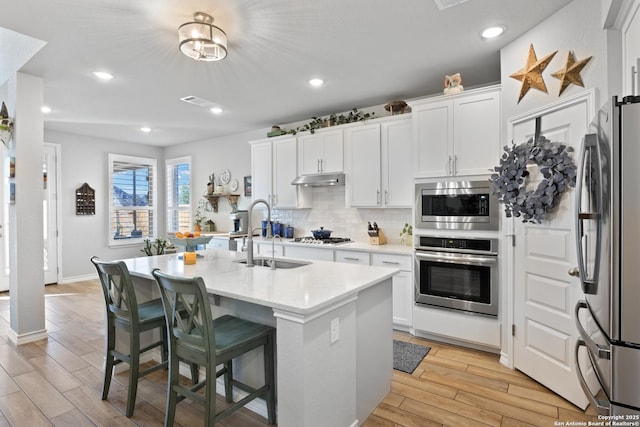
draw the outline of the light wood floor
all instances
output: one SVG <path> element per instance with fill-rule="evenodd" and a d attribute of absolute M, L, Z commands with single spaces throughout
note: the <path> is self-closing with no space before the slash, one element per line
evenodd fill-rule
<path fill-rule="evenodd" d="M 103 376 L 102 366 L 104 354 L 104 305 L 97 280 L 64 285 L 47 286 L 45 299 L 48 339 L 15 347 L 7 342 L 9 326 L 9 293 L 0 293 L 0 426 L 159 426 L 163 425 L 166 396 L 166 372 L 161 370 L 140 380 L 134 417 L 125 418 L 127 373 L 116 375 L 106 402 L 100 399 Z M 524 426 L 528 425 L 553 426 L 555 420 L 570 421 L 587 420 L 589 416 L 522 374 L 502 366 L 495 355 L 424 340 L 396 332 L 395 338 L 431 346 L 431 351 L 412 375 L 394 371 L 391 392 L 364 423 L 364 427 L 383 426 L 452 426 L 483 425 Z M 176 426 L 201 426 L 203 421 L 202 411 L 198 405 L 184 401 L 177 407 Z M 266 426 L 266 419 L 244 409 L 220 422 L 220 426 L 247 427 Z"/>

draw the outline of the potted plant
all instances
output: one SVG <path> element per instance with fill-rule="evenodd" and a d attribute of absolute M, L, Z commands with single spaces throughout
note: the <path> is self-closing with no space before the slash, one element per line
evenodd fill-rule
<path fill-rule="evenodd" d="M 194 217 L 194 231 L 202 231 L 202 223 L 204 222 L 205 218 L 202 213 L 202 207 L 203 206 L 199 205 L 196 210 Z"/>
<path fill-rule="evenodd" d="M 411 225 L 406 222 L 400 234 L 401 239 L 401 243 L 410 246 L 413 244 L 412 233 L 412 225 Z"/>

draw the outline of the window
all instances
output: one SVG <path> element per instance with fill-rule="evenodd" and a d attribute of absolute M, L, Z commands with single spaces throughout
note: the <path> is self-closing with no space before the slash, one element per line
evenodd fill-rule
<path fill-rule="evenodd" d="M 191 188 L 190 172 L 191 160 L 190 156 L 181 158 L 171 159 L 166 160 L 167 215 L 166 232 L 175 232 L 181 230 L 189 230 L 191 222 L 191 200 L 190 196 Z"/>
<path fill-rule="evenodd" d="M 140 243 L 147 238 L 154 239 L 156 235 L 156 159 L 109 154 L 109 178 L 110 186 L 109 190 L 110 232 L 110 245 L 118 245 Z"/>

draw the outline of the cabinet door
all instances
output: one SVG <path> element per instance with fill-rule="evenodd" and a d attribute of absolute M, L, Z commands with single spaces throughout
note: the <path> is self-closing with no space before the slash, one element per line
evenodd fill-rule
<path fill-rule="evenodd" d="M 334 251 L 330 249 L 326 248 L 305 247 L 301 246 L 285 246 L 285 256 L 294 258 L 310 260 L 333 261 L 333 255 Z"/>
<path fill-rule="evenodd" d="M 342 130 L 321 130 L 313 134 L 308 134 L 299 137 L 298 142 L 298 160 L 299 174 L 305 175 L 321 173 L 340 172 L 344 171 L 343 156 L 343 137 Z"/>
<path fill-rule="evenodd" d="M 369 257 L 369 253 L 360 251 L 353 251 L 335 250 L 335 262 L 355 264 L 362 265 L 370 265 Z"/>
<path fill-rule="evenodd" d="M 315 174 L 320 173 L 320 162 L 323 156 L 324 149 L 323 146 L 323 136 L 316 134 L 310 134 L 299 137 L 298 142 L 298 169 L 300 174 L 303 175 Z"/>
<path fill-rule="evenodd" d="M 477 175 L 487 174 L 498 162 L 500 155 L 500 102 L 499 91 L 493 91 L 454 100 L 453 108 L 454 120 L 454 140 L 453 144 L 454 150 L 453 175 Z"/>
<path fill-rule="evenodd" d="M 347 205 L 351 207 L 377 207 L 381 205 L 381 161 L 380 128 L 379 123 L 369 125 L 351 127 L 345 130 L 345 143 L 344 147 L 345 155 L 346 189 L 346 197 Z"/>
<path fill-rule="evenodd" d="M 253 191 L 252 196 L 253 200 L 260 199 L 264 199 L 271 202 L 272 186 L 272 148 L 270 140 L 265 142 L 253 143 L 251 146 L 251 157 L 252 183 Z"/>
<path fill-rule="evenodd" d="M 273 207 L 282 208 L 297 208 L 297 188 L 290 183 L 297 175 L 297 142 L 295 138 L 289 138 L 282 140 L 274 141 L 272 150 L 273 158 L 272 164 L 273 166 L 273 194 L 272 201 Z"/>
<path fill-rule="evenodd" d="M 450 149 L 453 142 L 453 110 L 451 101 L 441 101 L 419 106 L 412 112 L 414 124 L 414 171 L 416 177 L 436 177 L 449 175 L 453 160 L 453 155 Z"/>
<path fill-rule="evenodd" d="M 413 314 L 414 299 L 413 280 L 411 272 L 407 271 L 400 271 L 393 277 L 392 284 L 392 291 L 393 323 L 397 325 L 412 327 L 413 325 Z"/>
<path fill-rule="evenodd" d="M 413 156 L 412 123 L 410 119 L 403 119 L 398 121 L 383 123 L 381 127 L 382 161 L 381 174 L 382 172 L 383 203 L 388 207 L 412 207 L 413 201 L 413 177 L 412 162 Z"/>
<path fill-rule="evenodd" d="M 343 135 L 343 130 L 334 130 L 332 131 L 327 131 L 323 133 L 323 156 L 321 162 L 321 173 L 344 172 Z"/>

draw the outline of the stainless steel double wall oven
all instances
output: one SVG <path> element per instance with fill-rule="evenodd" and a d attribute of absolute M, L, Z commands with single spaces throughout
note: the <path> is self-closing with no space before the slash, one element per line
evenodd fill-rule
<path fill-rule="evenodd" d="M 465 230 L 480 230 L 490 232 L 498 230 L 499 218 L 497 197 L 492 194 L 489 181 L 461 181 L 457 182 L 425 183 L 416 184 L 415 195 L 416 199 L 414 240 L 415 250 L 414 263 L 415 303 L 493 316 L 498 316 L 499 275 L 498 264 L 498 245 L 497 232 L 494 238 L 473 237 L 465 235 Z M 442 230 L 446 230 L 446 236 L 442 235 Z"/>

